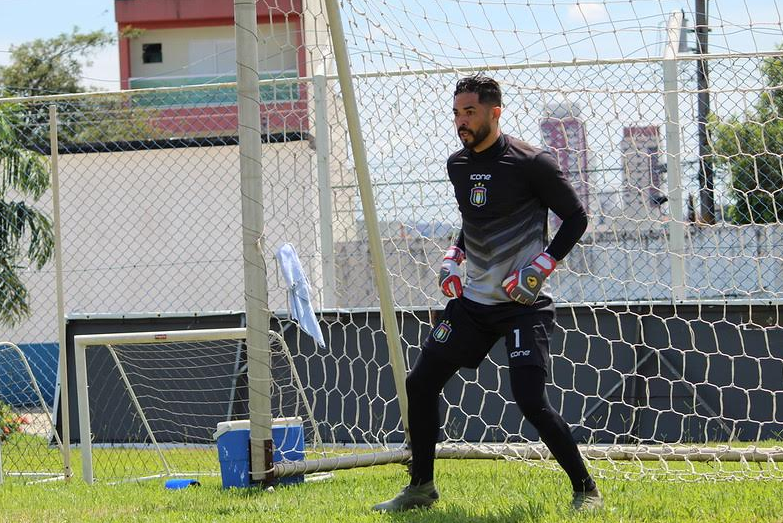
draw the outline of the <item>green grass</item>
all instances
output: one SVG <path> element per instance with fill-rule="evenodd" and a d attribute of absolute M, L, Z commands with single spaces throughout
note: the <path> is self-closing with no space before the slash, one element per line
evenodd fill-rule
<path fill-rule="evenodd" d="M 406 522 L 436 523 L 467 522 L 485 523 L 494 522 L 764 522 L 783 523 L 783 484 L 780 480 L 706 481 L 684 483 L 669 481 L 606 479 L 599 481 L 609 510 L 593 515 L 573 515 L 568 510 L 570 491 L 565 475 L 557 470 L 506 461 L 446 460 L 437 462 L 436 477 L 442 500 L 430 511 L 416 511 L 399 515 L 384 515 L 370 512 L 371 505 L 394 495 L 405 483 L 407 477 L 402 466 L 394 465 L 337 472 L 332 480 L 281 488 L 269 493 L 258 488 L 223 490 L 217 477 L 201 477 L 202 486 L 178 491 L 165 490 L 163 479 L 139 483 L 88 486 L 75 478 L 70 484 L 58 483 L 30 485 L 8 482 L 0 488 L 0 512 L 3 522 L 187 522 Z"/>

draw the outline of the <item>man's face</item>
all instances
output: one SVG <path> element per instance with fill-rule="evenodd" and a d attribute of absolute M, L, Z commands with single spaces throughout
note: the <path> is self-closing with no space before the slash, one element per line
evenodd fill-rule
<path fill-rule="evenodd" d="M 496 113 L 499 114 L 500 109 L 479 103 L 478 93 L 460 93 L 454 97 L 454 103 L 453 110 L 455 126 L 460 140 L 465 147 L 474 150 L 478 147 L 482 149 L 491 144 L 483 144 L 490 136 L 494 137 L 498 122 Z"/>

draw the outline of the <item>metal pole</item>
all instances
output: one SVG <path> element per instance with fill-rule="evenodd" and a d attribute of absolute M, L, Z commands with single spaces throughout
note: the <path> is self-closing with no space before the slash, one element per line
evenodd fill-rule
<path fill-rule="evenodd" d="M 336 306 L 334 243 L 333 238 L 332 219 L 332 196 L 329 159 L 329 149 L 330 145 L 327 112 L 327 84 L 325 75 L 317 75 L 313 77 L 315 116 L 315 139 L 319 194 L 320 232 L 323 289 L 322 296 L 322 308 L 331 308 Z"/>
<path fill-rule="evenodd" d="M 697 44 L 696 51 L 700 56 L 697 62 L 697 91 L 698 134 L 700 167 L 699 175 L 701 222 L 708 224 L 715 224 L 714 177 L 713 163 L 710 157 L 710 151 L 708 142 L 707 121 L 710 110 L 710 101 L 708 67 L 708 61 L 701 56 L 708 54 L 708 0 L 696 0 L 695 25 L 695 31 Z"/>
<path fill-rule="evenodd" d="M 237 77 L 242 223 L 242 234 L 247 325 L 248 380 L 251 433 L 250 438 L 251 480 L 268 482 L 272 480 L 271 361 L 268 333 L 270 321 L 266 275 L 264 223 L 262 196 L 261 141 L 258 60 L 257 12 L 255 0 L 234 0 L 237 65 Z"/>
<path fill-rule="evenodd" d="M 670 17 L 667 28 L 667 43 L 664 54 L 663 67 L 666 144 L 668 182 L 668 200 L 671 216 L 668 222 L 671 275 L 672 301 L 676 302 L 685 299 L 685 272 L 684 263 L 685 235 L 683 214 L 681 149 L 678 101 L 678 84 L 677 55 L 684 16 L 682 12 L 674 12 Z"/>
<path fill-rule="evenodd" d="M 405 385 L 406 370 L 398 326 L 394 309 L 393 298 L 388 278 L 388 272 L 380 234 L 375 204 L 363 138 L 361 131 L 358 107 L 352 82 L 347 48 L 337 0 L 325 0 L 325 4 L 338 73 L 357 177 L 367 230 L 374 273 L 378 286 L 382 321 L 385 328 L 390 362 L 392 367 L 402 422 L 406 440 L 410 442 L 408 424 L 408 400 Z"/>
<path fill-rule="evenodd" d="M 72 477 L 70 450 L 69 389 L 68 383 L 65 317 L 63 273 L 62 240 L 59 183 L 59 163 L 57 121 L 57 108 L 54 103 L 49 106 L 51 180 L 52 188 L 55 249 L 55 269 L 57 304 L 57 317 L 59 352 L 60 408 L 59 414 L 61 419 L 62 437 L 63 472 L 66 482 Z"/>
<path fill-rule="evenodd" d="M 74 356 L 76 383 L 78 398 L 78 405 L 80 436 L 80 443 L 83 479 L 87 484 L 92 485 L 94 481 L 92 463 L 92 456 L 89 403 L 87 374 L 86 363 L 86 353 L 87 343 L 81 343 L 77 335 L 74 338 Z"/>

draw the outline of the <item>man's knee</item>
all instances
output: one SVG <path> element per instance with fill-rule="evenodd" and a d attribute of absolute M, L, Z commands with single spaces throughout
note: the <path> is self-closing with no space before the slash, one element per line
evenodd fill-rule
<path fill-rule="evenodd" d="M 406 387 L 409 397 L 413 398 L 420 397 L 430 394 L 439 394 L 449 377 L 453 375 L 456 370 L 450 363 L 442 361 L 440 358 L 424 353 L 420 355 L 413 368 L 406 378 Z"/>
<path fill-rule="evenodd" d="M 406 378 L 405 383 L 408 396 L 412 398 L 420 397 L 428 392 L 432 387 L 432 378 L 422 367 L 416 367 Z"/>
<path fill-rule="evenodd" d="M 511 383 L 512 393 L 517 404 L 524 417 L 534 424 L 538 421 L 550 416 L 551 407 L 546 396 L 545 387 L 545 378 L 546 374 L 544 370 L 536 367 L 530 367 L 512 368 L 512 379 Z"/>

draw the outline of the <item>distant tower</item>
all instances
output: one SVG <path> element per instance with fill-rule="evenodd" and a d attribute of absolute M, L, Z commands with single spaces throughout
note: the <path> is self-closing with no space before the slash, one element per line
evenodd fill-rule
<path fill-rule="evenodd" d="M 590 214 L 590 193 L 588 169 L 589 160 L 584 121 L 580 117 L 581 111 L 578 104 L 565 102 L 549 104 L 544 108 L 544 116 L 540 123 L 544 143 L 549 151 L 555 156 L 561 169 L 570 179 L 585 210 Z M 559 226 L 560 221 L 557 217 L 553 217 L 550 222 L 554 228 Z"/>
<path fill-rule="evenodd" d="M 625 217 L 636 220 L 660 220 L 663 216 L 662 205 L 668 200 L 661 179 L 661 167 L 659 163 L 660 146 L 659 127 L 654 126 L 624 126 L 623 137 L 620 146 L 621 153 L 623 157 Z"/>

